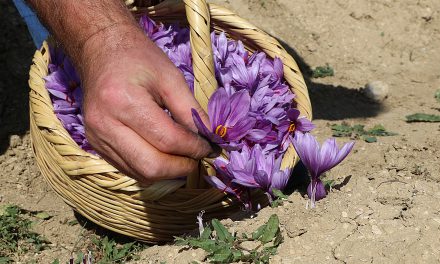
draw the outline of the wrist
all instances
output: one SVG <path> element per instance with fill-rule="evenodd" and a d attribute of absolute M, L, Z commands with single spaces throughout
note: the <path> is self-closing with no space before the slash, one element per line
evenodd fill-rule
<path fill-rule="evenodd" d="M 97 76 L 97 71 L 102 72 L 105 68 L 115 66 L 114 63 L 118 63 L 123 55 L 127 55 L 128 51 L 134 48 L 141 41 L 145 41 L 146 37 L 138 26 L 134 23 L 116 23 L 106 27 L 87 38 L 81 46 L 76 55 L 73 59 L 78 69 L 81 76 L 85 80 L 87 80 L 87 76 Z"/>

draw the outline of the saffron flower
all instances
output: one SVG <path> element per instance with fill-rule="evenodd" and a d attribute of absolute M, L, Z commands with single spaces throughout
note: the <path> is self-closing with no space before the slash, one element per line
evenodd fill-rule
<path fill-rule="evenodd" d="M 281 157 L 275 158 L 275 153 L 273 152 L 265 154 L 261 146 L 257 144 L 251 149 L 245 145 L 241 152 L 236 151 L 232 151 L 230 155 L 230 163 L 226 166 L 228 170 L 235 178 L 232 182 L 235 182 L 241 185 L 252 188 L 261 188 L 267 195 L 271 201 L 273 194 L 273 189 L 283 190 L 287 184 L 290 174 L 290 169 L 281 170 Z"/>
<path fill-rule="evenodd" d="M 200 134 L 215 143 L 228 150 L 238 149 L 241 145 L 238 141 L 245 136 L 248 132 L 255 124 L 255 119 L 249 116 L 248 114 L 250 106 L 250 97 L 247 91 L 244 90 L 234 93 L 230 98 L 224 88 L 218 88 L 212 95 L 208 104 L 208 114 L 211 125 L 211 130 L 206 127 L 197 111 L 192 108 L 192 114 L 194 122 Z"/>
<path fill-rule="evenodd" d="M 234 182 L 233 183 L 234 176 L 227 170 L 227 166 L 229 161 L 221 157 L 214 159 L 214 167 L 216 170 L 217 176 L 205 176 L 205 180 L 213 186 L 221 191 L 234 195 L 237 199 L 241 201 L 245 204 L 247 204 L 246 197 L 242 196 L 246 191 L 244 187 Z"/>
<path fill-rule="evenodd" d="M 275 153 L 269 153 L 267 156 L 260 145 L 255 145 L 252 149 L 245 144 L 240 151 L 231 151 L 229 157 L 229 161 L 221 157 L 214 160 L 214 166 L 218 175 L 206 177 L 206 180 L 213 186 L 222 191 L 233 194 L 245 203 L 246 202 L 241 195 L 247 187 L 253 189 L 259 188 L 264 191 L 267 195 L 270 201 L 273 199 L 273 189 L 283 190 L 287 184 L 290 174 L 290 169 L 281 170 L 281 157 L 275 159 Z"/>
<path fill-rule="evenodd" d="M 350 152 L 353 148 L 354 142 L 349 142 L 343 145 L 342 148 L 339 148 L 334 138 L 327 139 L 320 147 L 315 137 L 308 133 L 305 134 L 301 133 L 297 133 L 293 140 L 293 144 L 301 160 L 308 170 L 309 170 L 311 178 L 311 182 L 308 187 L 307 191 L 310 198 L 312 208 L 315 207 L 315 202 L 326 197 L 327 193 L 323 184 L 319 177 L 325 172 L 331 169 L 341 162 Z"/>
<path fill-rule="evenodd" d="M 309 132 L 315 128 L 315 125 L 305 117 L 300 117 L 300 110 L 292 108 L 287 111 L 287 115 L 288 119 L 283 121 L 278 128 L 281 134 L 285 134 L 282 137 L 282 141 L 281 146 L 283 150 L 286 150 L 288 146 L 292 143 L 292 140 L 295 134 L 300 132 L 304 133 Z"/>

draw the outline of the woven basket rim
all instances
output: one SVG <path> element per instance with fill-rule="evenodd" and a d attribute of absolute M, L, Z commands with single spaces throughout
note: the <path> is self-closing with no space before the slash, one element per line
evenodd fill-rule
<path fill-rule="evenodd" d="M 181 226 L 184 232 L 190 226 L 195 226 L 194 219 L 188 220 L 189 215 L 194 216 L 203 208 L 208 208 L 207 217 L 226 214 L 237 204 L 223 193 L 199 183 L 204 188 L 184 189 L 184 180 L 164 180 L 149 186 L 141 186 L 133 179 L 120 173 L 112 166 L 100 158 L 81 149 L 72 139 L 54 113 L 51 101 L 43 79 L 48 74 L 49 52 L 47 41 L 40 50 L 36 51 L 30 73 L 30 106 L 31 134 L 34 152 L 43 175 L 52 187 L 70 206 L 96 223 L 109 229 L 135 238 L 153 243 L 170 239 Z M 241 35 L 240 39 L 245 43 L 262 46 L 267 55 L 273 58 L 276 54 L 283 61 L 286 81 L 301 100 L 301 113 L 311 119 L 311 106 L 304 80 L 295 61 L 276 40 L 227 9 L 213 4 L 208 4 L 211 15 L 211 23 L 216 31 L 222 28 L 233 36 Z M 161 15 L 163 4 L 170 2 L 166 1 L 156 6 L 145 9 L 149 16 L 157 22 L 170 17 Z M 299 159 L 291 146 L 285 155 L 290 157 L 287 166 L 292 167 Z M 184 20 L 184 3 L 175 3 L 172 7 L 178 11 L 174 14 Z M 170 223 L 160 224 L 165 216 L 174 217 L 180 221 L 169 220 Z M 258 193 L 256 200 L 260 199 L 262 204 L 265 198 Z M 181 220 L 175 212 L 182 214 Z M 86 195 L 87 199 L 80 195 Z"/>

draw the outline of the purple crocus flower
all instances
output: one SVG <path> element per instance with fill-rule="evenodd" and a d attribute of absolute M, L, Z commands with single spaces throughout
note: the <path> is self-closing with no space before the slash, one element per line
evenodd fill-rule
<path fill-rule="evenodd" d="M 308 133 L 305 134 L 301 133 L 297 133 L 294 138 L 293 144 L 301 160 L 309 171 L 311 176 L 311 182 L 307 189 L 308 195 L 311 200 L 311 204 L 312 208 L 315 207 L 315 202 L 323 198 L 327 195 L 324 185 L 319 177 L 323 173 L 331 169 L 341 162 L 349 153 L 353 147 L 354 142 L 347 143 L 341 148 L 338 147 L 334 138 L 327 139 L 320 147 L 315 137 Z"/>
<path fill-rule="evenodd" d="M 243 150 L 239 158 L 233 158 L 232 156 L 235 152 L 231 153 L 231 161 L 228 167 L 229 171 L 238 173 L 232 173 L 237 180 L 236 182 L 243 185 L 248 184 L 250 188 L 254 183 L 254 187 L 260 188 L 268 194 L 269 199 L 271 199 L 273 195 L 273 189 L 283 190 L 287 184 L 290 174 L 290 169 L 281 170 L 281 165 L 282 157 L 275 158 L 275 152 L 271 152 L 265 154 L 261 146 L 257 144 L 253 148 L 249 155 Z M 244 164 L 248 165 L 243 168 L 239 168 Z M 253 163 L 255 168 L 249 169 Z M 239 175 L 243 176 L 247 173 L 246 177 L 240 177 Z M 241 162 L 236 162 L 237 159 Z"/>
<path fill-rule="evenodd" d="M 200 133 L 212 142 L 219 145 L 227 150 L 233 150 L 241 147 L 241 144 L 237 142 L 244 137 L 255 124 L 255 119 L 248 115 L 250 104 L 250 97 L 248 92 L 243 90 L 235 93 L 229 97 L 225 89 L 223 88 L 218 88 L 212 95 L 208 104 L 208 114 L 211 125 L 211 130 L 206 127 L 197 111 L 192 108 L 192 114 L 194 122 Z"/>
<path fill-rule="evenodd" d="M 287 111 L 287 116 L 289 119 L 290 123 L 289 128 L 288 127 L 289 132 L 299 131 L 304 132 L 308 132 L 314 129 L 315 125 L 305 117 L 300 117 L 300 111 L 297 109 L 292 108 Z"/>
<path fill-rule="evenodd" d="M 150 39 L 159 47 L 163 50 L 166 51 L 166 47 L 172 44 L 174 39 L 174 37 L 177 33 L 175 29 L 171 26 L 167 28 L 162 24 L 157 25 L 153 20 L 146 16 L 142 16 L 139 23 L 141 27 Z"/>
<path fill-rule="evenodd" d="M 233 53 L 231 57 L 233 60 L 233 66 L 231 67 L 231 71 L 232 75 L 233 85 L 239 89 L 246 89 L 252 93 L 256 88 L 259 82 L 259 63 L 254 63 L 247 67 L 244 59 L 240 56 Z"/>
<path fill-rule="evenodd" d="M 184 65 L 191 68 L 192 64 L 191 48 L 189 44 L 190 43 L 182 43 L 175 48 L 173 49 L 169 49 L 166 53 L 170 59 L 178 68 L 182 65 Z"/>
<path fill-rule="evenodd" d="M 290 169 L 280 170 L 281 158 L 275 158 L 275 153 L 265 154 L 261 146 L 257 144 L 252 149 L 246 145 L 244 145 L 241 151 L 231 151 L 229 159 L 229 163 L 221 158 L 219 158 L 223 165 L 221 166 L 216 166 L 217 172 L 221 175 L 229 175 L 226 182 L 212 184 L 218 188 L 224 187 L 233 183 L 250 188 L 260 188 L 268 194 L 269 199 L 272 199 L 273 193 L 273 189 L 282 190 L 284 189 L 290 176 Z"/>
<path fill-rule="evenodd" d="M 292 141 L 294 135 L 300 132 L 304 133 L 309 132 L 315 128 L 315 125 L 305 117 L 300 117 L 300 110 L 292 108 L 288 110 L 286 114 L 288 118 L 287 120 L 283 120 L 278 127 L 278 129 L 282 138 L 281 143 L 281 148 L 284 152 Z"/>
<path fill-rule="evenodd" d="M 59 99 L 62 99 L 72 104 L 74 104 L 82 96 L 81 92 L 79 92 L 80 80 L 78 75 L 72 64 L 68 58 L 64 57 L 63 63 L 53 72 L 44 78 L 46 82 L 46 87 L 51 95 Z"/>
<path fill-rule="evenodd" d="M 213 186 L 223 192 L 231 194 L 235 196 L 240 200 L 245 203 L 245 197 L 242 196 L 243 193 L 245 193 L 245 189 L 239 184 L 233 182 L 234 177 L 230 173 L 227 169 L 227 166 L 229 161 L 221 157 L 219 157 L 214 160 L 214 166 L 216 170 L 216 176 L 205 176 L 205 180 Z"/>

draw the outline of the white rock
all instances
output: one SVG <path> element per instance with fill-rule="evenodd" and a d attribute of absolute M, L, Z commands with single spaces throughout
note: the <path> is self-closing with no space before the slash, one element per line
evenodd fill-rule
<path fill-rule="evenodd" d="M 10 144 L 9 144 L 11 148 L 14 148 L 18 146 L 19 145 L 21 145 L 21 138 L 17 135 L 12 135 L 10 138 Z"/>
<path fill-rule="evenodd" d="M 381 81 L 373 81 L 366 84 L 364 92 L 366 97 L 376 102 L 381 102 L 386 98 L 388 97 L 389 89 L 388 85 L 385 83 Z"/>
<path fill-rule="evenodd" d="M 381 235 L 382 233 L 382 232 L 377 225 L 372 225 L 372 233 L 376 234 L 377 235 Z"/>

